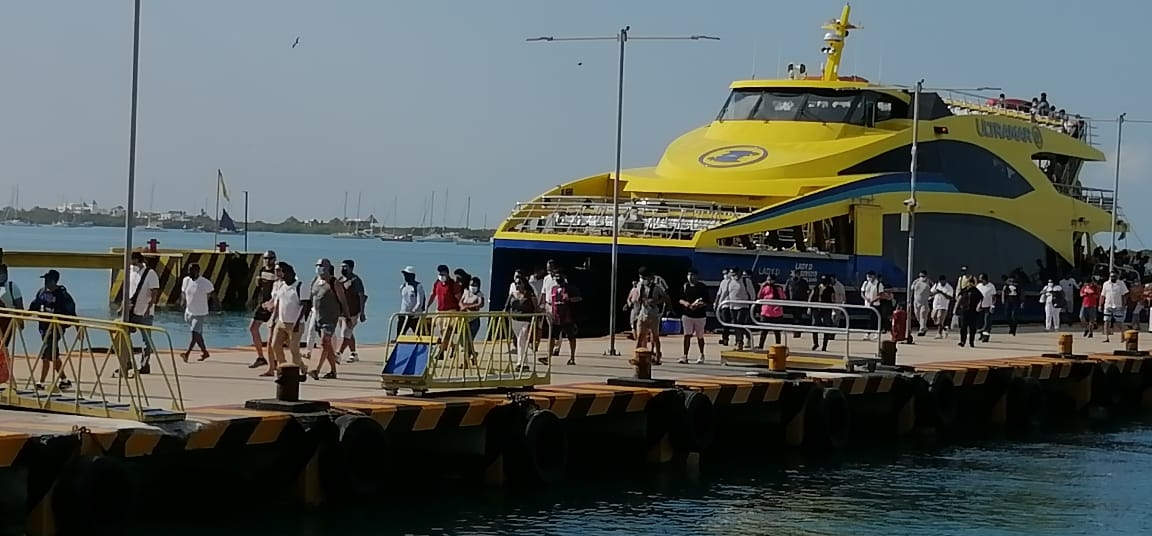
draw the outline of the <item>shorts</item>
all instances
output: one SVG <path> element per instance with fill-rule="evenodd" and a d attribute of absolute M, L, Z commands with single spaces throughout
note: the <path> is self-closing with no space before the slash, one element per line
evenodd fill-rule
<path fill-rule="evenodd" d="M 1103 312 L 1103 320 L 1111 320 L 1114 322 L 1124 322 L 1127 311 L 1125 307 L 1107 307 Z"/>
<path fill-rule="evenodd" d="M 272 311 L 269 310 L 260 305 L 255 310 L 252 318 L 253 320 L 261 323 L 270 321 L 272 317 Z"/>
<path fill-rule="evenodd" d="M 577 325 L 573 322 L 560 323 L 556 322 L 549 323 L 550 329 L 550 338 L 556 339 L 559 338 L 571 339 L 576 337 Z"/>
<path fill-rule="evenodd" d="M 705 330 L 707 318 L 697 318 L 685 316 L 681 317 L 682 327 L 682 333 L 686 336 L 695 336 L 701 339 L 705 334 Z"/>
<path fill-rule="evenodd" d="M 1082 322 L 1096 322 L 1098 316 L 1097 312 L 1097 308 L 1093 307 L 1082 307 L 1080 311 L 1079 317 Z"/>
<path fill-rule="evenodd" d="M 337 321 L 328 319 L 317 319 L 314 328 L 317 333 L 326 336 L 330 337 L 335 334 Z"/>
<path fill-rule="evenodd" d="M 343 333 L 345 338 L 353 336 L 354 329 L 358 324 L 358 314 L 350 318 L 343 319 L 344 325 L 344 329 Z"/>
<path fill-rule="evenodd" d="M 193 333 L 203 333 L 203 325 L 206 315 L 193 315 L 186 312 L 184 316 L 185 321 L 188 323 Z"/>

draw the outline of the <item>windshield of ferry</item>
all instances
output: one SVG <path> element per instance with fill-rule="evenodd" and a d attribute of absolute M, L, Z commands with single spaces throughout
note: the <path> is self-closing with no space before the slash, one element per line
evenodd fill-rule
<path fill-rule="evenodd" d="M 859 105 L 862 93 L 855 91 L 824 90 L 809 88 L 740 88 L 733 91 L 717 119 L 721 121 L 740 120 L 784 121 L 806 121 L 836 123 L 863 123 L 863 106 Z"/>

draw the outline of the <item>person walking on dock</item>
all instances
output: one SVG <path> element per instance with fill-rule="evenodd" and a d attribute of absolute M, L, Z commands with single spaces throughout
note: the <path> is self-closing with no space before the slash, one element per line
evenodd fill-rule
<path fill-rule="evenodd" d="M 929 278 L 927 272 L 922 270 L 912 284 L 911 289 L 913 297 L 913 305 L 915 317 L 918 324 L 918 337 L 925 337 L 929 326 L 929 320 L 932 308 L 933 294 L 932 290 L 933 284 Z"/>
<path fill-rule="evenodd" d="M 311 288 L 310 294 L 315 318 L 315 329 L 320 337 L 321 356 L 316 366 L 310 373 L 313 379 L 321 379 L 320 372 L 325 362 L 330 364 L 330 372 L 321 376 L 325 379 L 337 379 L 337 362 L 333 339 L 337 325 L 341 318 L 348 318 L 348 310 L 347 301 L 343 293 L 344 287 L 336 280 L 332 264 L 326 259 L 319 259 L 316 265 L 317 276 Z"/>
<path fill-rule="evenodd" d="M 974 278 L 966 278 L 967 286 L 958 292 L 957 299 L 957 312 L 960 316 L 960 339 L 958 346 L 962 347 L 966 345 L 974 349 L 977 332 L 982 325 L 980 307 L 983 300 L 983 293 L 978 289 Z"/>
<path fill-rule="evenodd" d="M 698 364 L 704 363 L 705 357 L 705 342 L 704 338 L 709 304 L 707 286 L 698 279 L 698 270 L 690 269 L 687 274 L 686 281 L 683 287 L 680 298 L 680 304 L 683 310 L 682 321 L 682 331 L 684 336 L 682 357 L 679 363 L 687 365 L 693 337 L 696 338 L 699 353 Z"/>
<path fill-rule="evenodd" d="M 306 381 L 308 373 L 307 366 L 303 361 L 300 349 L 300 341 L 306 318 L 311 307 L 311 294 L 298 279 L 294 268 L 289 263 L 279 262 L 275 269 L 280 284 L 276 285 L 272 297 L 273 310 L 271 335 L 269 348 L 270 366 L 261 376 L 274 376 L 275 367 L 285 363 L 284 346 L 288 348 L 293 364 L 299 367 L 301 382 Z"/>
<path fill-rule="evenodd" d="M 24 300 L 19 286 L 14 282 L 9 279 L 8 268 L 6 264 L 0 263 L 0 307 L 10 309 L 15 309 L 20 310 L 24 309 Z M 21 321 L 4 317 L 0 317 L 0 346 L 6 345 L 11 335 L 22 327 Z M 16 326 L 10 329 L 11 324 Z"/>
<path fill-rule="evenodd" d="M 637 337 L 637 348 L 643 348 L 651 344 L 656 348 L 652 364 L 657 365 L 661 364 L 661 350 L 659 340 L 661 313 L 667 301 L 667 296 L 659 285 L 655 283 L 653 275 L 644 266 L 637 271 L 641 281 L 638 295 L 638 299 L 634 306 L 637 310 L 637 323 L 639 330 Z M 743 330 L 738 335 L 738 344 L 742 349 L 743 341 Z M 740 284 L 739 279 L 733 279 L 733 283 Z M 744 306 L 742 310 L 746 312 L 748 307 Z"/>
<path fill-rule="evenodd" d="M 351 259 L 344 259 L 341 264 L 341 272 L 338 281 L 344 288 L 344 294 L 348 301 L 349 316 L 344 319 L 343 332 L 343 338 L 336 356 L 339 361 L 345 349 L 350 352 L 346 362 L 353 363 L 359 361 L 357 351 L 354 330 L 358 324 L 366 320 L 365 310 L 368 297 L 362 280 L 359 275 L 354 272 L 355 262 Z"/>
<path fill-rule="evenodd" d="M 39 321 L 38 328 L 42 342 L 39 358 L 41 363 L 39 381 L 35 386 L 37 390 L 44 390 L 50 367 L 58 379 L 57 387 L 62 390 L 70 388 L 73 383 L 67 379 L 60 356 L 59 342 L 68 326 L 62 324 L 45 321 Z M 40 277 L 45 281 L 43 286 L 37 293 L 27 309 L 31 311 L 74 317 L 76 313 L 75 301 L 66 288 L 59 284 L 60 273 L 52 268 Z"/>
<path fill-rule="evenodd" d="M 762 322 L 778 324 L 783 323 L 784 309 L 779 305 L 764 304 L 759 306 L 754 306 L 752 314 L 757 315 Z M 757 300 L 786 300 L 783 288 L 776 284 L 775 277 L 769 274 L 758 291 Z M 769 329 L 760 330 L 757 350 L 762 352 L 765 348 Z M 775 338 L 775 344 L 781 344 L 782 334 L 781 330 L 772 330 Z M 834 293 L 836 287 L 832 286 Z"/>
<path fill-rule="evenodd" d="M 937 327 L 937 334 L 936 339 L 945 339 L 950 328 L 950 319 L 953 309 L 951 305 L 955 297 L 955 290 L 948 281 L 948 276 L 941 274 L 932 288 L 932 299 L 933 319 Z"/>
<path fill-rule="evenodd" d="M 881 325 L 877 327 L 882 331 L 886 322 L 885 317 L 886 311 L 882 310 L 882 296 L 885 291 L 883 284 L 879 279 L 874 271 L 870 271 L 866 273 L 865 281 L 862 283 L 860 291 L 865 305 L 870 307 L 879 311 Z M 873 340 L 877 336 L 875 332 L 870 332 L 865 335 L 865 340 Z"/>
<path fill-rule="evenodd" d="M 203 333 L 204 322 L 209 313 L 209 297 L 216 291 L 211 281 L 201 275 L 201 269 L 198 263 L 189 263 L 187 270 L 187 276 L 182 280 L 180 301 L 185 310 L 184 319 L 189 324 L 191 332 L 190 341 L 186 350 L 180 354 L 183 361 L 187 362 L 190 354 L 197 345 L 201 351 L 200 361 L 207 360 L 210 356 L 204 340 Z"/>
<path fill-rule="evenodd" d="M 575 303 L 579 303 L 582 299 L 576 289 L 569 284 L 566 277 L 561 271 L 555 275 L 556 284 L 552 287 L 551 309 L 547 312 L 551 325 L 549 334 L 549 356 L 559 355 L 561 339 L 567 339 L 569 351 L 568 365 L 575 365 L 577 326 L 573 309 Z"/>
<path fill-rule="evenodd" d="M 398 318 L 397 337 L 410 332 L 419 334 L 420 315 L 425 312 L 427 298 L 422 284 L 416 280 L 415 268 L 407 265 L 401 272 L 404 281 L 400 289 L 400 296 L 401 304 Z"/>
<path fill-rule="evenodd" d="M 748 316 L 750 310 L 746 303 L 753 300 L 753 295 L 749 293 L 741 278 L 740 270 L 736 268 L 730 268 L 719 286 L 716 299 L 718 314 L 730 324 L 741 325 L 747 325 L 751 322 Z M 751 336 L 746 328 L 734 327 L 735 335 L 735 348 L 738 352 L 745 348 L 745 336 L 749 337 L 749 345 Z"/>
<path fill-rule="evenodd" d="M 1003 306 L 1009 329 L 1009 334 L 1016 337 L 1018 326 L 1018 314 L 1022 307 L 1022 293 L 1014 277 L 1007 277 L 1001 292 L 1001 302 Z"/>
<path fill-rule="evenodd" d="M 530 283 L 524 278 L 519 278 L 514 283 L 517 287 L 510 293 L 504 310 L 510 314 L 510 324 L 511 334 L 516 340 L 516 354 L 515 371 L 520 372 L 527 372 L 531 370 L 531 366 L 526 362 L 530 344 L 529 338 L 534 327 L 531 314 L 537 312 L 538 300 L 532 290 Z"/>
<path fill-rule="evenodd" d="M 277 257 L 275 251 L 269 250 L 262 255 L 263 264 L 260 269 L 257 280 L 257 294 L 249 307 L 254 311 L 249 326 L 249 331 L 253 345 L 257 354 L 257 359 L 248 367 L 254 369 L 268 364 L 264 351 L 265 343 L 260 332 L 261 326 L 270 321 L 272 314 L 272 296 L 274 287 L 278 281 L 275 272 Z M 271 338 L 271 330 L 269 330 L 269 342 Z"/>
<path fill-rule="evenodd" d="M 1079 294 L 1081 298 L 1081 308 L 1079 317 L 1084 330 L 1083 335 L 1087 338 L 1092 338 L 1095 330 L 1098 317 L 1097 313 L 1100 306 L 1101 290 L 1100 286 L 1094 280 L 1090 279 L 1080 286 Z"/>
<path fill-rule="evenodd" d="M 1102 307 L 1105 326 L 1104 331 L 1104 342 L 1110 342 L 1110 336 L 1114 326 L 1118 324 L 1123 326 L 1127 310 L 1127 302 L 1126 298 L 1129 292 L 1126 283 L 1119 279 L 1116 272 L 1111 272 L 1108 280 L 1103 283 L 1101 291 Z"/>
<path fill-rule="evenodd" d="M 1059 329 L 1061 312 L 1065 307 L 1065 295 L 1061 286 L 1054 281 L 1053 279 L 1049 278 L 1046 285 L 1042 288 L 1040 296 L 1040 303 L 1044 304 L 1045 314 L 1045 331 L 1054 331 Z"/>
<path fill-rule="evenodd" d="M 131 289 L 129 323 L 152 327 L 154 320 L 155 306 L 158 302 L 160 293 L 159 277 L 153 267 L 149 265 L 142 253 L 138 252 L 132 252 L 131 259 L 133 266 L 128 279 L 129 286 L 125 288 Z M 141 352 L 141 358 L 137 368 L 137 374 L 150 374 L 150 357 L 154 350 L 154 344 L 150 332 L 141 331 L 143 346 Z"/>
<path fill-rule="evenodd" d="M 982 292 L 982 299 L 978 309 L 981 316 L 981 326 L 979 334 L 982 342 L 989 342 L 991 333 L 991 319 L 995 309 L 995 304 L 997 296 L 997 289 L 990 281 L 986 273 L 980 273 L 977 278 L 977 288 Z"/>

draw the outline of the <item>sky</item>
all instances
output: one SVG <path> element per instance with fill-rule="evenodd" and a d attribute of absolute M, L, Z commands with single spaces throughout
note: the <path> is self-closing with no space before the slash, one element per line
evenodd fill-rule
<path fill-rule="evenodd" d="M 840 14 L 839 1 L 776 2 L 763 0 L 621 0 L 545 1 L 345 0 L 338 2 L 282 0 L 145 0 L 142 13 L 136 203 L 144 210 L 214 210 L 216 170 L 223 169 L 234 215 L 242 212 L 242 190 L 250 190 L 250 218 L 276 222 L 290 216 L 327 219 L 342 216 L 347 191 L 349 217 L 370 215 L 405 226 L 421 222 L 430 192 L 436 191 L 436 223 L 441 224 L 447 190 L 447 225 L 464 224 L 468 197 L 471 225 L 495 225 L 519 201 L 527 201 L 550 186 L 610 170 L 614 162 L 617 64 L 615 42 L 525 43 L 530 36 L 612 35 L 627 24 L 635 35 L 715 35 L 721 41 L 633 41 L 628 48 L 623 141 L 624 167 L 654 165 L 671 139 L 716 117 L 732 79 L 775 77 L 789 61 L 819 66 L 823 22 Z M 1056 106 L 1094 118 L 1152 119 L 1147 93 L 1152 77 L 1136 54 L 1143 48 L 1128 22 L 1152 18 L 1152 2 L 1118 1 L 1087 3 L 1071 0 L 967 0 L 961 4 L 915 0 L 861 0 L 853 4 L 853 20 L 863 28 L 851 34 L 841 71 L 884 83 L 910 84 L 923 77 L 928 87 L 1001 87 L 1011 96 L 1028 98 L 1045 90 Z M 7 205 L 15 184 L 23 207 L 95 200 L 106 207 L 125 204 L 128 154 L 132 34 L 132 0 L 6 2 L 0 20 L 0 68 L 6 74 L 0 103 L 0 205 Z M 1152 123 L 1124 127 L 1121 200 L 1152 196 Z M 1087 186 L 1112 188 L 1113 163 L 1087 165 L 1082 175 Z M 1115 123 L 1098 123 L 1097 135 L 1103 151 L 1115 155 Z M 1128 210 L 1138 232 L 1152 246 L 1152 214 Z"/>

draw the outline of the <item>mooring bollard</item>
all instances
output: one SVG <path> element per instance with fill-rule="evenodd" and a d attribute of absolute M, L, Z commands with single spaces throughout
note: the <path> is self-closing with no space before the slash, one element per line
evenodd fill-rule
<path fill-rule="evenodd" d="M 769 369 L 774 372 L 783 372 L 787 370 L 787 359 L 789 355 L 789 350 L 787 346 L 783 345 L 770 345 L 767 356 L 769 363 Z"/>
<path fill-rule="evenodd" d="M 1058 335 L 1057 346 L 1057 353 L 1064 355 L 1072 355 L 1073 351 L 1073 335 L 1070 333 L 1061 333 Z"/>
<path fill-rule="evenodd" d="M 896 366 L 897 342 L 892 340 L 881 341 L 880 352 L 880 364 L 884 366 Z"/>
<path fill-rule="evenodd" d="M 1135 330 L 1127 330 L 1123 332 L 1122 337 L 1124 344 L 1125 351 L 1132 352 L 1139 352 L 1139 331 Z"/>
<path fill-rule="evenodd" d="M 275 382 L 276 386 L 275 395 L 276 400 L 290 402 L 299 402 L 300 384 L 301 375 L 299 366 L 292 364 L 282 364 L 278 369 L 278 374 Z"/>
<path fill-rule="evenodd" d="M 652 351 L 647 348 L 636 348 L 633 357 L 629 362 L 634 368 L 634 378 L 640 380 L 651 380 L 652 362 Z"/>

